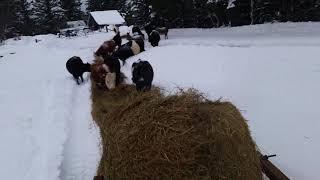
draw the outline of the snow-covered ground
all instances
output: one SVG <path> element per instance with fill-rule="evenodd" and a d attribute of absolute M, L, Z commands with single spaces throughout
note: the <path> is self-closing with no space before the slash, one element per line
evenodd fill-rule
<path fill-rule="evenodd" d="M 106 34 L 97 34 L 90 38 L 83 37 L 78 39 L 59 39 L 52 35 L 32 37 L 25 37 L 20 41 L 7 41 L 5 46 L 0 46 L 0 55 L 4 56 L 0 61 L 0 79 L 1 83 L 0 94 L 0 112 L 1 116 L 0 123 L 0 179 L 49 180 L 65 179 L 76 180 L 85 180 L 92 179 L 100 158 L 98 129 L 93 123 L 91 115 L 90 90 L 90 83 L 78 86 L 65 69 L 65 61 L 73 55 L 81 56 L 85 60 L 91 60 L 92 54 L 98 44 L 104 41 Z M 40 43 L 35 43 L 34 38 L 41 39 Z"/>
<path fill-rule="evenodd" d="M 273 24 L 204 30 L 198 29 L 170 30 L 168 40 L 162 40 L 159 47 L 153 48 L 147 43 L 147 51 L 129 59 L 123 70 L 130 80 L 130 64 L 139 58 L 150 61 L 155 71 L 154 83 L 171 91 L 176 87 L 194 87 L 205 93 L 211 98 L 216 99 L 221 97 L 234 103 L 248 120 L 254 138 L 259 148 L 266 154 L 278 154 L 272 161 L 277 165 L 292 179 L 316 180 L 320 178 L 318 171 L 318 163 L 320 159 L 317 155 L 320 150 L 320 117 L 317 104 L 320 100 L 320 86 L 318 82 L 320 78 L 320 63 L 317 58 L 320 47 L 320 23 L 288 23 L 284 24 Z M 29 37 L 25 37 L 20 41 L 7 40 L 6 45 L 0 47 L 0 70 L 0 116 L 0 171 L 1 179 L 11 179 L 40 180 L 47 179 L 58 180 L 85 180 L 92 179 L 100 157 L 99 142 L 99 131 L 92 121 L 90 105 L 90 82 L 77 86 L 65 69 L 65 61 L 73 55 L 79 56 L 85 61 L 91 61 L 93 51 L 105 40 L 110 39 L 113 33 L 95 33 L 85 37 L 78 37 L 70 39 L 60 39 L 52 35 Z M 38 43 L 33 42 L 35 38 L 43 40 Z"/>

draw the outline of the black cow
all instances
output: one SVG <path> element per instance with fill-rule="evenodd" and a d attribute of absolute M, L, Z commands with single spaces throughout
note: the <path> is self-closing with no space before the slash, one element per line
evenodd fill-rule
<path fill-rule="evenodd" d="M 154 26 L 150 23 L 148 24 L 144 27 L 146 32 L 148 36 L 148 40 L 151 44 L 153 47 L 158 46 L 159 43 L 161 38 L 160 35 L 160 34 L 156 29 L 155 31 L 155 26 Z"/>
<path fill-rule="evenodd" d="M 116 31 L 116 29 L 114 29 L 116 33 L 116 34 L 113 38 L 114 41 L 117 46 L 120 47 L 122 43 L 122 40 L 120 35 L 120 31 Z"/>
<path fill-rule="evenodd" d="M 88 63 L 84 64 L 80 57 L 74 56 L 72 58 L 68 59 L 68 61 L 66 63 L 66 67 L 69 73 L 72 74 L 76 81 L 79 86 L 80 82 L 80 79 L 83 83 L 84 82 L 83 75 L 83 73 L 87 72 L 91 72 L 90 66 L 92 66 Z"/>
<path fill-rule="evenodd" d="M 153 79 L 154 75 L 153 69 L 151 65 L 148 61 L 143 61 L 139 59 L 138 61 L 133 63 L 132 66 L 132 80 L 136 85 L 136 89 L 139 91 L 147 91 L 151 89 Z"/>

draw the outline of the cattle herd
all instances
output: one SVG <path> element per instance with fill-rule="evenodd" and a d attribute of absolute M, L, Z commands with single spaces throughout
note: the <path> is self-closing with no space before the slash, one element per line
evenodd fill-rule
<path fill-rule="evenodd" d="M 129 57 L 133 56 L 145 51 L 145 36 L 142 32 L 139 27 L 135 26 L 132 29 L 132 37 L 129 32 L 124 36 L 120 36 L 120 32 L 115 28 L 116 35 L 111 39 L 104 42 L 94 53 L 94 64 L 84 63 L 83 62 L 80 57 L 76 56 L 71 57 L 66 63 L 66 67 L 69 73 L 72 74 L 77 83 L 80 84 L 84 81 L 82 76 L 86 72 L 91 72 L 91 80 L 100 88 L 110 90 L 123 83 L 126 77 L 124 75 L 121 71 L 121 60 L 123 65 L 124 65 Z M 140 59 L 132 64 L 132 82 L 135 84 L 138 91 L 147 91 L 151 89 L 154 73 L 151 64 L 147 61 L 143 61 Z M 153 47 L 158 46 L 160 39 L 160 34 L 164 34 L 166 40 L 168 37 L 168 28 L 165 27 L 161 28 L 157 28 L 148 23 L 144 28 L 148 36 L 148 40 Z M 122 38 L 126 38 L 129 42 L 122 44 Z"/>

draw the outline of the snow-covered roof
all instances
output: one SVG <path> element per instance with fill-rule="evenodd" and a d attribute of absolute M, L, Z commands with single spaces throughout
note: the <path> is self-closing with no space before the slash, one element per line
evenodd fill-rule
<path fill-rule="evenodd" d="M 118 11 L 116 10 L 109 10 L 107 11 L 98 11 L 90 12 L 91 15 L 94 19 L 98 25 L 110 25 L 123 24 L 125 21 Z"/>

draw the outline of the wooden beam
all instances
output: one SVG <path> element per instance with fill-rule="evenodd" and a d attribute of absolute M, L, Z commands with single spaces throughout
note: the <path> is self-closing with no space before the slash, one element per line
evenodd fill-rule
<path fill-rule="evenodd" d="M 276 167 L 273 163 L 269 161 L 267 156 L 263 156 L 259 151 L 258 153 L 260 157 L 260 161 L 262 169 L 262 170 L 265 174 L 270 180 L 289 180 L 289 179 L 285 174 L 281 172 L 281 170 Z"/>

